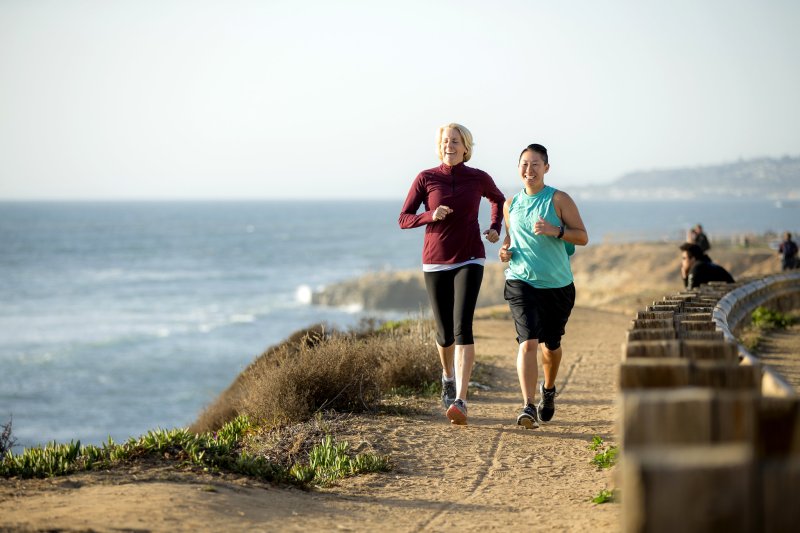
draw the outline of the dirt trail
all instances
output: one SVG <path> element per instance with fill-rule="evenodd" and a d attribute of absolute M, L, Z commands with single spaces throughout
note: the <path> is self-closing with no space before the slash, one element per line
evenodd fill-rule
<path fill-rule="evenodd" d="M 507 318 L 491 318 L 496 311 L 483 310 L 475 323 L 478 360 L 488 374 L 492 389 L 471 393 L 469 426 L 453 427 L 433 403 L 428 414 L 409 416 L 384 416 L 357 418 L 347 437 L 356 450 L 362 440 L 392 457 L 393 471 L 345 480 L 335 487 L 308 492 L 269 486 L 233 477 L 215 478 L 171 471 L 129 473 L 124 476 L 85 473 L 56 480 L 0 482 L 0 529 L 40 530 L 155 531 L 196 530 L 257 531 L 376 530 L 407 531 L 618 530 L 619 504 L 594 505 L 589 499 L 613 485 L 609 472 L 596 469 L 590 462 L 594 453 L 587 448 L 594 435 L 614 443 L 616 376 L 621 344 L 631 317 L 624 314 L 577 308 L 572 315 L 563 344 L 565 354 L 557 384 L 560 392 L 554 421 L 535 430 L 526 431 L 514 424 L 521 401 L 514 366 L 516 347 L 512 322 Z"/>

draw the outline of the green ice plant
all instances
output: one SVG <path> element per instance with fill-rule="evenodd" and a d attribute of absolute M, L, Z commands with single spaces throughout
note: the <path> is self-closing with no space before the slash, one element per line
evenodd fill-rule
<path fill-rule="evenodd" d="M 0 476 L 8 477 L 16 475 L 23 477 L 46 477 L 69 474 L 75 470 L 75 463 L 80 453 L 80 441 L 66 444 L 58 444 L 53 442 L 44 447 L 27 449 L 23 454 L 15 455 L 8 450 L 0 465 Z"/>
<path fill-rule="evenodd" d="M 66 444 L 50 443 L 43 447 L 27 448 L 19 456 L 8 451 L 0 462 L 0 477 L 47 477 L 68 474 L 77 470 L 87 470 L 99 467 L 107 468 L 114 464 L 145 456 L 158 456 L 180 459 L 187 463 L 210 469 L 225 469 L 271 480 L 280 481 L 286 477 L 280 467 L 257 460 L 238 451 L 247 432 L 251 431 L 251 426 L 246 417 L 238 417 L 221 428 L 216 434 L 205 433 L 197 435 L 184 429 L 154 429 L 137 439 L 132 438 L 121 444 L 117 444 L 110 438 L 101 446 L 81 446 L 79 441 Z"/>
<path fill-rule="evenodd" d="M 289 470 L 260 456 L 249 453 L 244 447 L 247 437 L 254 429 L 246 416 L 239 416 L 214 433 L 195 434 L 183 429 L 154 429 L 137 439 L 132 438 L 119 445 L 110 438 L 101 446 L 81 446 L 79 441 L 66 444 L 51 443 L 43 447 L 30 448 L 15 456 L 10 450 L 0 461 L 0 477 L 41 478 L 68 474 L 76 471 L 108 467 L 140 457 L 155 456 L 179 460 L 186 464 L 198 466 L 207 471 L 225 470 L 268 481 L 295 483 L 301 485 L 313 482 L 320 485 L 329 484 L 339 478 L 366 472 L 384 471 L 388 469 L 388 458 L 368 454 L 351 457 L 347 454 L 348 442 L 337 443 L 329 436 L 311 450 L 308 465 L 295 464 Z"/>
<path fill-rule="evenodd" d="M 388 457 L 371 454 L 361 454 L 351 457 L 347 454 L 349 444 L 345 442 L 336 443 L 329 434 L 322 441 L 313 448 L 309 454 L 307 465 L 295 464 L 290 470 L 290 474 L 302 483 L 314 483 L 320 485 L 328 485 L 341 478 L 362 473 L 385 471 L 389 469 Z"/>

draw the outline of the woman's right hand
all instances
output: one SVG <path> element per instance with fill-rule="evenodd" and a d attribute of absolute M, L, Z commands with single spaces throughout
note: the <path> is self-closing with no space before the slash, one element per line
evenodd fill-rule
<path fill-rule="evenodd" d="M 444 219 L 448 214 L 452 213 L 452 209 L 447 206 L 441 205 L 434 210 L 432 217 L 434 221 L 440 221 Z"/>
<path fill-rule="evenodd" d="M 506 262 L 510 261 L 511 257 L 512 257 L 513 253 L 510 249 L 510 242 L 505 242 L 501 247 L 498 254 L 501 262 Z"/>

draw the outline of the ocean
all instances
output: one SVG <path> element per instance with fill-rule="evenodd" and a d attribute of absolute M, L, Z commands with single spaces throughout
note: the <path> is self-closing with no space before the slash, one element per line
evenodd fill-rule
<path fill-rule="evenodd" d="M 0 425 L 12 420 L 16 450 L 53 441 L 99 444 L 111 436 L 116 442 L 141 435 L 150 429 L 187 426 L 260 353 L 302 327 L 322 321 L 346 329 L 365 317 L 395 318 L 357 309 L 338 309 L 309 305 L 312 290 L 369 272 L 419 268 L 423 229 L 400 231 L 396 221 L 403 198 L 394 201 L 132 202 L 2 202 L 0 210 Z M 700 222 L 712 239 L 747 233 L 797 231 L 800 227 L 800 208 L 779 208 L 767 201 L 715 202 L 625 202 L 581 201 L 579 207 L 593 243 L 650 240 L 681 241 L 691 225 Z M 488 205 L 482 206 L 482 226 L 488 221 Z M 490 244 L 489 261 L 496 256 Z"/>

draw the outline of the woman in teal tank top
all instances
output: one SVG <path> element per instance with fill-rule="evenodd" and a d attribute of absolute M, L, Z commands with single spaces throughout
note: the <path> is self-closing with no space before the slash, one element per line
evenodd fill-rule
<path fill-rule="evenodd" d="M 555 206 L 554 197 L 558 191 L 552 187 L 545 185 L 538 192 L 531 194 L 524 189 L 511 198 L 507 205 L 506 217 L 512 217 L 515 223 L 507 225 L 507 233 L 510 238 L 510 245 L 507 249 L 511 254 L 508 268 L 505 273 L 507 279 L 515 279 L 526 282 L 536 288 L 558 288 L 568 286 L 573 280 L 564 238 L 554 238 L 544 233 L 537 234 L 535 228 L 537 222 L 542 221 L 555 228 L 556 233 L 564 226 Z"/>
<path fill-rule="evenodd" d="M 540 421 L 551 421 L 555 411 L 556 379 L 562 356 L 561 339 L 574 303 L 575 291 L 569 260 L 577 245 L 588 244 L 588 234 L 576 205 L 569 195 L 544 183 L 544 177 L 550 168 L 546 147 L 538 144 L 531 144 L 523 150 L 519 158 L 518 169 L 524 188 L 504 203 L 506 235 L 499 253 L 500 260 L 510 264 L 505 272 L 506 282 L 504 293 L 514 319 L 519 347 L 517 358 L 517 371 L 524 403 L 523 408 L 516 422 L 528 429 L 538 428 Z M 537 352 L 541 344 L 543 381 L 539 386 L 541 398 L 537 406 L 535 400 L 538 377 Z"/>

